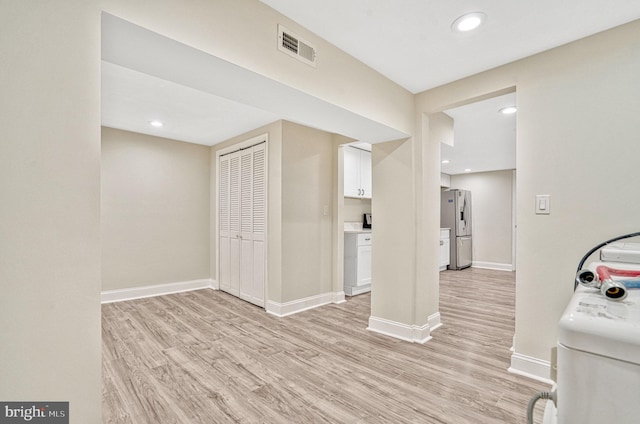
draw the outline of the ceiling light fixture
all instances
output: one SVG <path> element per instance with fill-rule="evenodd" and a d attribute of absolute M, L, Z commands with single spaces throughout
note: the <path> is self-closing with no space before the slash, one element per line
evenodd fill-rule
<path fill-rule="evenodd" d="M 503 114 L 508 115 L 516 113 L 517 109 L 515 106 L 509 106 L 499 109 L 499 112 Z"/>
<path fill-rule="evenodd" d="M 443 164 L 449 164 L 450 162 L 450 160 L 445 160 L 447 159 L 443 160 L 440 162 Z"/>
<path fill-rule="evenodd" d="M 149 121 L 149 124 L 154 127 L 162 127 L 163 125 L 163 123 L 161 121 L 157 120 L 151 120 L 153 121 Z"/>
<path fill-rule="evenodd" d="M 471 172 L 471 169 L 468 168 L 463 171 L 465 172 Z"/>
<path fill-rule="evenodd" d="M 463 15 L 454 20 L 451 26 L 452 30 L 456 32 L 467 32 L 475 29 L 479 27 L 486 19 L 487 15 L 481 12 L 472 12 Z"/>

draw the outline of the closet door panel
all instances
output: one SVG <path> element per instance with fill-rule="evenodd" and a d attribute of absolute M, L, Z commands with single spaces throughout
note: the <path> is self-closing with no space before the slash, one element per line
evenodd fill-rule
<path fill-rule="evenodd" d="M 253 280 L 252 260 L 253 240 L 252 228 L 253 226 L 252 212 L 253 208 L 253 188 L 252 184 L 253 174 L 253 148 L 240 151 L 240 162 L 241 166 L 240 175 L 240 214 L 241 218 L 240 227 L 240 238 L 241 242 L 240 255 L 240 297 L 245 300 L 251 301 L 251 284 Z"/>
<path fill-rule="evenodd" d="M 221 289 L 264 308 L 265 290 L 265 273 L 266 206 L 266 147 L 264 143 L 220 157 L 219 176 L 219 261 L 220 265 L 219 276 Z"/>
<path fill-rule="evenodd" d="M 251 220 L 252 241 L 251 246 L 251 262 L 252 274 L 248 292 L 251 297 L 251 302 L 263 307 L 265 306 L 265 268 L 266 254 L 265 250 L 266 228 L 266 146 L 264 143 L 253 147 L 252 164 L 252 197 Z"/>
<path fill-rule="evenodd" d="M 219 230 L 219 285 L 221 290 L 229 291 L 230 287 L 230 234 L 229 220 L 230 210 L 229 204 L 230 198 L 230 164 L 229 157 L 225 156 L 220 158 L 219 167 L 218 190 L 218 208 Z"/>
<path fill-rule="evenodd" d="M 251 293 L 253 300 L 251 302 L 263 307 L 265 306 L 265 261 L 266 255 L 264 242 L 258 240 L 253 242 L 253 279 Z"/>

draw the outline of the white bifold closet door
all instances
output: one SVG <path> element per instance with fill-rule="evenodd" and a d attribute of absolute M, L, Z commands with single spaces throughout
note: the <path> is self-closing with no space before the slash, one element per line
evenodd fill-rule
<path fill-rule="evenodd" d="M 220 289 L 264 308 L 265 300 L 265 253 L 266 219 L 266 179 L 265 142 L 249 148 L 222 156 L 219 160 L 219 200 L 219 267 Z"/>

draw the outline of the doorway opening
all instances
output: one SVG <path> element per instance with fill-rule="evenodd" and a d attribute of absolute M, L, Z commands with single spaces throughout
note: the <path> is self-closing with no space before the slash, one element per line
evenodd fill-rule
<path fill-rule="evenodd" d="M 495 298 L 496 309 L 489 314 L 500 325 L 513 325 L 515 315 L 516 201 L 516 144 L 517 134 L 516 121 L 517 111 L 509 108 L 517 106 L 515 88 L 485 96 L 444 110 L 434 116 L 441 143 L 441 202 L 446 202 L 454 190 L 468 193 L 470 207 L 450 219 L 445 218 L 445 204 L 441 204 L 441 223 L 447 223 L 441 230 L 441 243 L 449 244 L 448 257 L 441 258 L 440 293 L 441 304 L 451 305 L 450 299 L 443 298 L 452 294 L 447 285 L 461 283 L 471 291 L 478 290 L 488 296 Z M 452 263 L 462 256 L 458 251 L 464 238 L 471 246 L 468 264 Z M 461 235 L 458 223 L 461 219 L 468 224 L 467 233 Z M 502 340 L 505 346 L 512 345 L 514 327 L 507 340 Z M 455 315 L 455 311 L 442 310 L 443 319 L 447 321 L 447 312 Z M 472 320 L 475 314 L 469 313 L 467 318 Z M 478 285 L 474 289 L 467 285 Z"/>

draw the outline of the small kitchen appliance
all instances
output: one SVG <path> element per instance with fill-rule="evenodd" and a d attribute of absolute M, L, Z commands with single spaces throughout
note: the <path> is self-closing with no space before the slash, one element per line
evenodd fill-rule
<path fill-rule="evenodd" d="M 363 220 L 363 229 L 371 229 L 372 227 L 372 217 L 371 213 L 364 213 Z"/>

